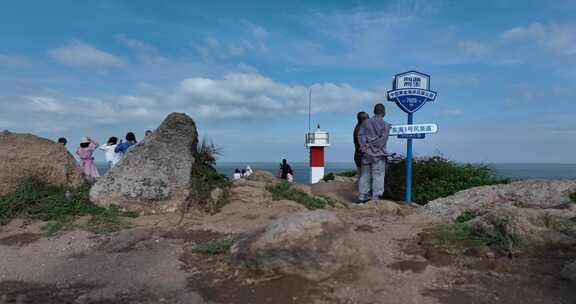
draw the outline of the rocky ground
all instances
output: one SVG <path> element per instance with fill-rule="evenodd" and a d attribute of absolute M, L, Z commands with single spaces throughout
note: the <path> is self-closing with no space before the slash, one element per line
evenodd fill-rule
<path fill-rule="evenodd" d="M 177 213 L 142 216 L 130 220 L 133 228 L 111 236 L 96 235 L 82 230 L 72 230 L 53 237 L 45 237 L 41 230 L 42 223 L 14 220 L 6 226 L 0 226 L 0 303 L 285 303 L 576 303 L 576 283 L 570 280 L 571 271 L 566 268 L 576 257 L 575 245 L 563 239 L 558 246 L 524 255 L 508 256 L 493 248 L 460 243 L 438 246 L 433 233 L 435 227 L 454 215 L 451 208 L 453 201 L 442 204 L 436 202 L 427 209 L 388 201 L 371 202 L 363 206 L 352 205 L 354 180 L 343 179 L 310 187 L 300 186 L 300 190 L 321 197 L 329 197 L 337 204 L 325 210 L 337 218 L 325 217 L 322 221 L 338 221 L 333 226 L 296 219 L 282 223 L 288 217 L 305 218 L 309 213 L 301 204 L 286 200 L 274 200 L 265 187 L 270 184 L 264 179 L 236 182 L 232 190 L 231 202 L 213 216 L 193 211 L 183 218 Z M 235 256 L 227 251 L 221 254 L 194 253 L 195 245 L 226 239 L 238 240 L 248 238 L 251 247 L 244 254 L 258 249 L 254 256 Z M 312 260 L 323 256 L 327 264 L 320 265 L 322 270 L 332 273 L 327 277 L 311 276 L 307 279 L 291 271 L 301 265 L 293 256 Z M 305 240 L 302 251 L 280 250 L 265 241 L 269 234 L 286 238 L 283 249 Z M 351 262 L 350 243 L 362 249 L 358 254 L 368 257 L 361 263 Z M 569 218 L 573 209 L 547 204 L 544 208 L 554 208 Z M 259 263 L 237 264 L 235 260 L 248 261 L 259 258 Z M 316 256 L 317 249 L 324 245 L 329 249 Z M 264 272 L 254 267 L 281 270 Z M 340 234 L 353 243 L 340 242 Z M 539 208 L 516 204 L 515 208 Z M 483 215 L 473 221 L 485 223 Z M 460 211 L 471 209 L 458 204 Z M 468 192 L 467 201 L 475 201 Z M 305 234 L 305 238 L 293 236 L 299 233 Z M 301 230 L 292 227 L 308 227 Z"/>

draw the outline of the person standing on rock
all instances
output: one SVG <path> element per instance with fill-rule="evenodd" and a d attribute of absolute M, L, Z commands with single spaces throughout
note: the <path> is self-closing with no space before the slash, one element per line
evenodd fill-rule
<path fill-rule="evenodd" d="M 386 148 L 391 125 L 383 120 L 386 112 L 384 104 L 376 104 L 374 108 L 374 116 L 364 121 L 361 126 L 358 135 L 358 141 L 360 145 L 362 155 L 361 162 L 360 175 L 358 183 L 359 189 L 358 203 L 362 204 L 370 200 L 376 200 L 381 199 L 384 192 L 384 183 L 386 158 L 388 155 Z"/>
<path fill-rule="evenodd" d="M 131 147 L 137 143 L 136 138 L 133 132 L 128 132 L 130 133 L 127 133 L 125 138 L 126 142 L 121 141 L 116 147 L 114 151 L 117 153 L 121 153 L 121 155 L 124 155 L 129 149 Z"/>
<path fill-rule="evenodd" d="M 280 167 L 280 178 L 286 180 L 288 180 L 288 176 L 291 175 L 293 179 L 293 172 L 291 166 L 288 164 L 286 159 L 283 159 L 281 164 Z"/>
<path fill-rule="evenodd" d="M 99 173 L 94 163 L 94 159 L 93 154 L 94 150 L 98 147 L 98 143 L 93 140 L 89 137 L 83 137 L 80 142 L 80 146 L 75 153 L 80 157 L 80 165 L 84 174 L 89 178 L 92 179 L 99 177 Z"/>
<path fill-rule="evenodd" d="M 354 145 L 355 145 L 354 161 L 356 165 L 357 169 L 357 175 L 359 175 L 359 173 L 361 166 L 361 162 L 362 156 L 361 147 L 358 138 L 358 134 L 360 130 L 360 128 L 363 122 L 367 119 L 369 119 L 369 117 L 368 113 L 364 112 L 358 112 L 357 115 L 357 124 L 354 129 L 353 136 Z"/>
<path fill-rule="evenodd" d="M 115 166 L 121 159 L 121 155 L 120 153 L 116 153 L 115 150 L 117 146 L 117 137 L 110 137 L 107 142 L 107 143 L 99 147 L 99 149 L 104 151 L 105 153 L 105 157 L 109 168 L 111 168 Z"/>

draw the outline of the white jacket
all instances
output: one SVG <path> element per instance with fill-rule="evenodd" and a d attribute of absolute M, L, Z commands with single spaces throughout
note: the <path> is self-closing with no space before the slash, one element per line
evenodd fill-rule
<path fill-rule="evenodd" d="M 112 145 L 104 144 L 99 147 L 99 149 L 105 151 L 105 157 L 107 162 L 114 166 L 120 161 L 122 157 L 122 153 L 116 153 L 115 151 L 116 145 Z"/>

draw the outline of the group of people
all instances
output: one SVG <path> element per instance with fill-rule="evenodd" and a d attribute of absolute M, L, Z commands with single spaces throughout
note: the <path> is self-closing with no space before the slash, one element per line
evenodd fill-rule
<path fill-rule="evenodd" d="M 235 169 L 235 171 L 233 175 L 233 179 L 236 180 L 238 180 L 244 177 L 247 177 L 253 174 L 254 172 L 250 166 L 248 166 L 244 169 Z"/>
<path fill-rule="evenodd" d="M 95 179 L 100 176 L 100 175 L 94 161 L 94 152 L 97 150 L 102 150 L 105 154 L 105 158 L 109 168 L 116 166 L 122 159 L 124 155 L 128 152 L 131 147 L 137 143 L 136 137 L 133 132 L 128 132 L 125 137 L 125 141 L 123 140 L 118 141 L 118 137 L 110 137 L 106 143 L 107 144 L 100 145 L 93 139 L 89 137 L 83 137 L 80 141 L 79 147 L 77 148 L 76 153 L 79 158 L 79 164 L 84 174 L 89 178 Z M 58 143 L 66 146 L 67 142 L 66 138 L 62 137 L 58 139 Z M 153 133 L 148 129 L 145 134 L 147 136 Z"/>
<path fill-rule="evenodd" d="M 386 169 L 386 162 L 389 155 L 387 151 L 387 145 L 391 124 L 387 123 L 384 119 L 386 112 L 384 104 L 376 104 L 374 108 L 374 116 L 370 118 L 367 112 L 360 112 L 356 115 L 358 121 L 353 133 L 355 148 L 354 160 L 359 174 L 357 185 L 358 189 L 358 204 L 363 204 L 368 201 L 381 199 L 384 192 L 384 181 Z"/>
<path fill-rule="evenodd" d="M 280 162 L 280 167 L 278 171 L 278 177 L 281 179 L 288 181 L 289 183 L 293 183 L 294 181 L 294 173 L 290 165 L 288 164 L 286 159 L 283 159 L 281 163 Z"/>

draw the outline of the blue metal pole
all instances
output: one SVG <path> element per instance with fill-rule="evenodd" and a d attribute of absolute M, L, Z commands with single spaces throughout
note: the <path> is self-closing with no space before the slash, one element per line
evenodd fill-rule
<path fill-rule="evenodd" d="M 412 201 L 412 160 L 413 156 L 412 147 L 412 139 L 407 139 L 407 143 L 406 164 L 406 182 L 405 201 L 408 203 Z M 409 125 L 413 124 L 413 114 L 409 112 L 408 117 L 408 123 Z"/>

